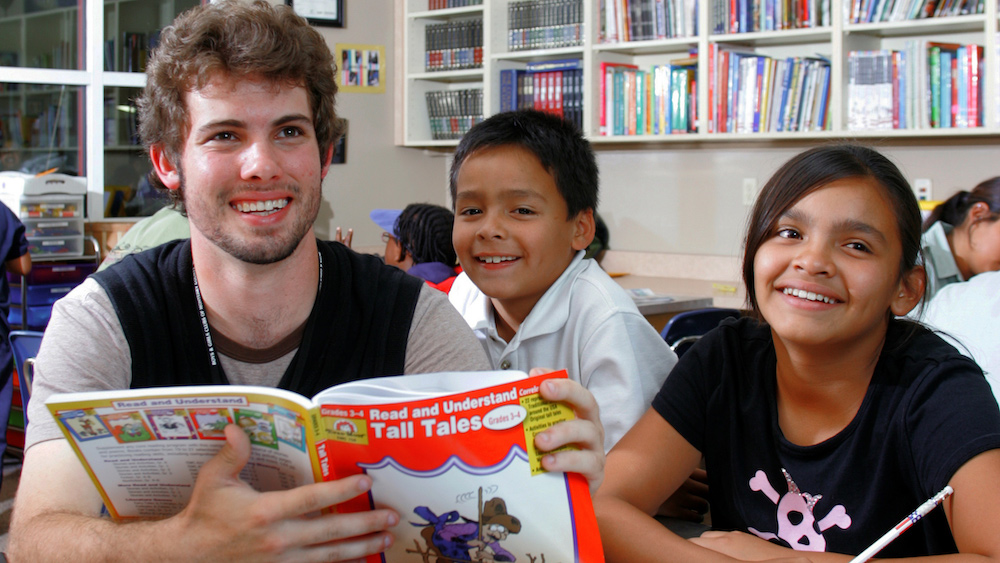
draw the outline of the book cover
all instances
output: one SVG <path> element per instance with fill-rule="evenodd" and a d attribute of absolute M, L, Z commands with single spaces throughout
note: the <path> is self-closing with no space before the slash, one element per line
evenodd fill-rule
<path fill-rule="evenodd" d="M 952 64 L 953 56 L 951 52 L 945 50 L 940 53 L 940 125 L 943 129 L 952 127 Z"/>
<path fill-rule="evenodd" d="M 753 113 L 752 124 L 752 132 L 760 132 L 761 111 L 764 101 L 764 86 L 766 63 L 767 57 L 757 57 L 753 83 L 749 85 L 752 90 L 752 109 Z"/>
<path fill-rule="evenodd" d="M 958 62 L 957 67 L 958 72 L 956 81 L 958 94 L 957 115 L 955 121 L 955 126 L 959 128 L 965 128 L 969 127 L 969 84 L 970 82 L 968 49 L 964 46 L 958 47 L 956 58 Z"/>
<path fill-rule="evenodd" d="M 501 112 L 516 110 L 518 107 L 518 91 L 517 84 L 519 72 L 523 72 L 516 69 L 506 69 L 500 71 L 499 75 L 500 91 L 500 102 L 499 107 Z"/>
<path fill-rule="evenodd" d="M 968 96 L 968 103 L 969 107 L 968 112 L 969 127 L 978 127 L 983 124 L 980 113 L 981 110 L 979 102 L 982 93 L 980 79 L 983 47 L 973 44 L 967 45 L 969 75 Z"/>
<path fill-rule="evenodd" d="M 194 386 L 53 395 L 46 403 L 97 486 L 113 518 L 127 519 L 171 516 L 186 505 L 198 470 L 225 442 L 200 436 L 234 422 L 250 436 L 252 454 L 240 477 L 259 491 L 283 490 L 318 481 L 337 479 L 364 472 L 374 480 L 371 492 L 336 506 L 339 513 L 389 507 L 403 517 L 392 530 L 397 540 L 384 554 L 369 557 L 368 562 L 408 562 L 447 557 L 456 562 L 491 557 L 495 560 L 604 561 L 586 480 L 579 474 L 547 473 L 540 465 L 541 454 L 534 447 L 534 435 L 557 422 L 574 417 L 568 406 L 542 401 L 537 390 L 543 379 L 566 376 L 564 372 L 531 377 L 517 371 L 414 375 L 364 380 L 336 386 L 310 399 L 279 389 L 245 386 Z M 487 545 L 477 551 L 468 541 L 478 537 Z"/>
<path fill-rule="evenodd" d="M 718 46 L 714 43 L 709 43 L 707 65 L 709 74 L 707 88 L 707 132 L 712 133 L 716 132 L 716 123 L 718 115 L 717 106 L 715 100 L 718 76 L 717 62 L 718 58 Z"/>
<path fill-rule="evenodd" d="M 573 69 L 583 69 L 583 64 L 582 59 L 577 58 L 575 59 L 566 59 L 543 61 L 535 61 L 526 63 L 526 71 L 531 72 L 554 71 L 561 71 Z"/>
<path fill-rule="evenodd" d="M 929 85 L 931 98 L 930 113 L 930 124 L 932 128 L 940 127 L 941 87 L 941 79 L 940 60 L 941 48 L 936 45 L 930 45 L 928 53 L 928 66 L 930 77 L 930 81 Z"/>
<path fill-rule="evenodd" d="M 621 63 L 617 63 L 602 61 L 600 64 L 600 76 L 603 77 L 600 81 L 599 128 L 599 134 L 609 136 L 614 134 L 614 84 L 616 71 L 620 71 L 620 69 L 639 69 L 636 65 Z"/>

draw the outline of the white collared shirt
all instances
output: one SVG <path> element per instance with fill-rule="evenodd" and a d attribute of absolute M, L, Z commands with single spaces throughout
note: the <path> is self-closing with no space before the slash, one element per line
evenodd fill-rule
<path fill-rule="evenodd" d="M 1000 336 L 1000 272 L 985 272 L 972 277 L 968 282 L 952 284 L 945 287 L 929 302 L 924 313 L 924 322 L 933 329 L 940 331 L 940 336 L 956 347 L 960 352 L 976 361 L 983 370 L 995 396 L 1000 401 Z"/>
<path fill-rule="evenodd" d="M 509 343 L 504 341 L 497 332 L 492 301 L 476 287 L 465 272 L 457 278 L 449 295 L 450 299 L 480 339 L 495 369 L 515 369 L 527 371 L 535 367 L 566 369 L 571 379 L 579 382 L 594 394 L 599 406 L 605 431 L 605 449 L 609 450 L 650 406 L 652 399 L 677 361 L 676 356 L 636 307 L 626 292 L 605 273 L 595 261 L 583 258 L 584 252 L 580 250 L 563 273 L 541 297 Z"/>
<path fill-rule="evenodd" d="M 926 297 L 929 301 L 942 288 L 950 284 L 964 281 L 953 255 L 952 250 L 947 239 L 947 234 L 953 230 L 953 226 L 938 220 L 922 235 L 921 246 L 924 267 L 927 274 L 927 284 Z"/>

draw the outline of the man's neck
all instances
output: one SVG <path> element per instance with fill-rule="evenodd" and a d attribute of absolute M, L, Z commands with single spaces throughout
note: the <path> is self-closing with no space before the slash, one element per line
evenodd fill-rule
<path fill-rule="evenodd" d="M 192 235 L 192 253 L 199 287 L 209 323 L 214 331 L 220 332 L 235 342 L 251 348 L 262 349 L 272 346 L 300 326 L 308 319 L 316 299 L 319 275 L 318 251 L 315 238 L 310 231 L 290 257 L 276 263 L 265 265 L 250 264 L 234 258 L 208 241 Z"/>

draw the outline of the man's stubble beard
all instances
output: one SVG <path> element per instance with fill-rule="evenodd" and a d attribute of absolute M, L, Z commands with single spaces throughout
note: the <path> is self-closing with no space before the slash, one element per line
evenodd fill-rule
<path fill-rule="evenodd" d="M 228 254 L 241 261 L 257 265 L 265 265 L 280 262 L 292 255 L 314 223 L 318 215 L 321 197 L 317 194 L 313 201 L 309 199 L 301 197 L 302 191 L 298 185 L 289 185 L 284 187 L 292 194 L 290 205 L 307 206 L 306 211 L 297 217 L 289 229 L 267 237 L 262 245 L 242 240 L 230 232 L 226 232 L 223 223 L 206 217 L 213 213 L 202 209 L 197 204 L 193 215 L 191 202 L 186 199 L 186 183 L 183 171 L 179 170 L 181 197 L 182 204 L 187 213 L 191 228 L 196 229 L 210 242 Z M 223 209 L 230 209 L 229 200 L 233 194 L 219 193 L 214 209 L 220 210 L 219 216 L 225 215 Z"/>

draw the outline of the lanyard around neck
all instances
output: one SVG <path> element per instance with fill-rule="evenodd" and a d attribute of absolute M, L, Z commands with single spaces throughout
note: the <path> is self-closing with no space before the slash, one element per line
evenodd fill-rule
<path fill-rule="evenodd" d="M 207 346 L 210 364 L 213 370 L 220 369 L 215 349 L 211 332 L 211 328 L 207 319 L 207 313 L 204 306 L 197 275 L 195 267 L 192 264 L 193 285 L 199 316 Z M 323 279 L 323 262 L 322 253 L 317 250 L 319 269 L 317 296 L 322 291 Z"/>

